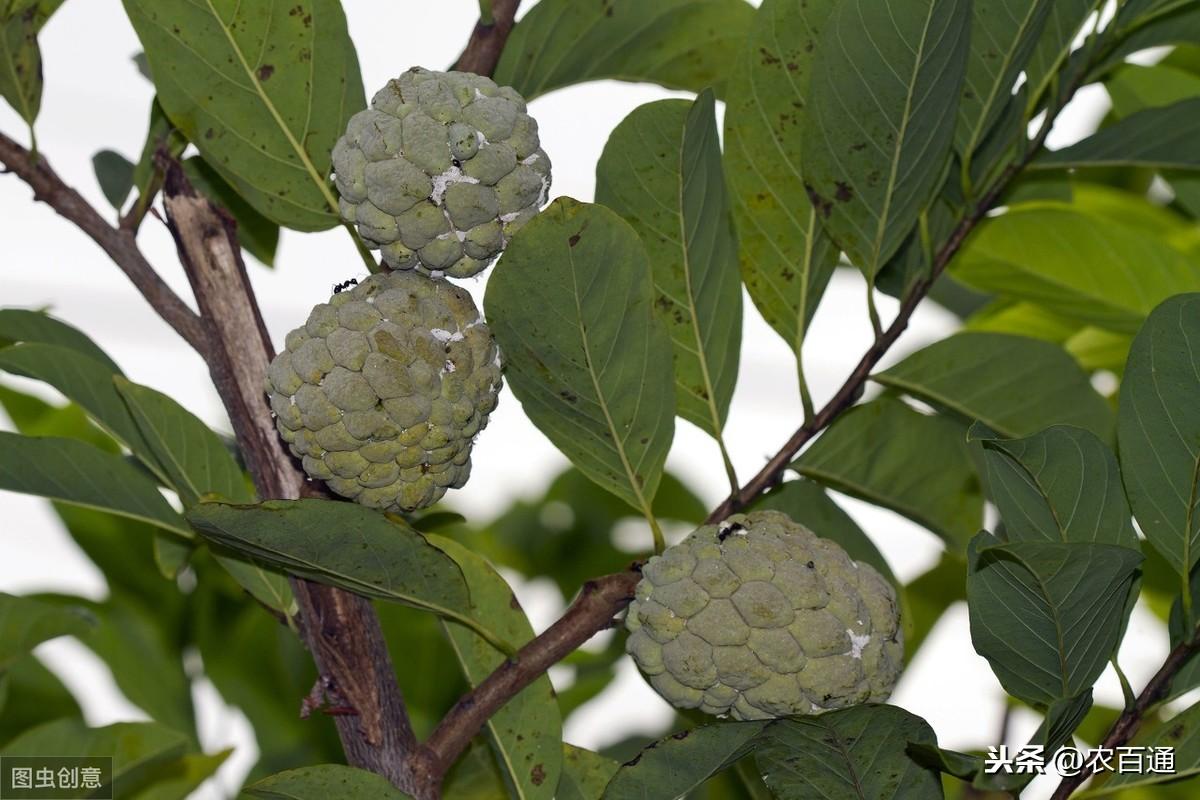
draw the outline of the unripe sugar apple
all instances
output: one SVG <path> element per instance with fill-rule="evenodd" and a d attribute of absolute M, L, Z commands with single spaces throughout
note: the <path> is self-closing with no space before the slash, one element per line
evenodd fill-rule
<path fill-rule="evenodd" d="M 870 565 L 852 560 L 838 544 L 819 537 L 775 510 L 733 516 L 720 525 L 705 525 L 646 564 L 627 616 L 627 649 L 655 689 L 673 705 L 742 720 L 809 714 L 887 699 L 900 673 L 903 651 L 896 595 L 891 585 Z"/>
<path fill-rule="evenodd" d="M 333 492 L 373 508 L 405 512 L 433 504 L 450 488 L 460 488 L 468 479 L 473 438 L 487 423 L 501 387 L 500 353 L 470 294 L 453 284 L 409 271 L 373 275 L 349 291 L 339 292 L 312 310 L 305 325 L 287 334 L 285 350 L 272 361 L 268 375 L 270 400 L 280 434 L 311 477 L 323 480 Z"/>

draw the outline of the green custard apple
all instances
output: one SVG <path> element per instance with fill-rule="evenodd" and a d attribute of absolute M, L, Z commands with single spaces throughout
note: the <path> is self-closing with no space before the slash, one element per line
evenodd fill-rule
<path fill-rule="evenodd" d="M 500 355 L 493 338 L 468 292 L 452 284 L 410 271 L 373 275 L 349 291 L 338 292 L 312 310 L 306 323 L 286 336 L 286 347 L 269 366 L 268 391 L 278 430 L 310 477 L 324 481 L 332 491 L 370 507 L 393 511 L 408 511 L 432 505 L 450 488 L 461 488 L 469 478 L 472 444 L 496 405 L 501 383 Z"/>
<path fill-rule="evenodd" d="M 903 652 L 896 592 L 872 566 L 852 560 L 838 544 L 819 537 L 778 511 L 760 511 L 733 516 L 719 525 L 705 525 L 646 564 L 627 616 L 627 650 L 655 689 L 674 706 L 744 720 L 811 714 L 887 699 L 901 671 Z"/>
<path fill-rule="evenodd" d="M 428 274 L 464 278 L 476 275 L 492 263 L 516 231 L 539 211 L 548 199 L 551 177 L 550 160 L 541 148 L 536 121 L 526 113 L 526 103 L 517 92 L 476 74 L 412 68 L 376 93 L 369 108 L 353 116 L 333 151 L 333 167 L 343 220 L 356 226 L 368 246 L 380 248 L 385 264 L 394 270 L 418 270 Z"/>

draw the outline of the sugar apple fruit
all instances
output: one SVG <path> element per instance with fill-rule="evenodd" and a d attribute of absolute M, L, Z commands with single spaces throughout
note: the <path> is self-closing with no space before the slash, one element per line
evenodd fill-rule
<path fill-rule="evenodd" d="M 409 271 L 373 275 L 349 291 L 339 292 L 312 310 L 305 325 L 287 334 L 285 350 L 274 359 L 268 371 L 268 389 L 279 432 L 310 477 L 323 480 L 333 492 L 373 508 L 404 512 L 433 504 L 450 488 L 461 488 L 469 477 L 472 439 L 485 427 L 501 386 L 500 356 L 493 338 L 468 292 L 445 281 Z"/>
<path fill-rule="evenodd" d="M 463 279 L 481 272 L 496 258 L 519 227 L 533 217 L 547 200 L 551 177 L 549 158 L 540 147 L 537 122 L 527 114 L 525 100 L 512 88 L 499 86 L 487 77 L 461 72 L 437 72 L 414 67 L 390 82 L 372 98 L 371 107 L 353 116 L 331 154 L 342 218 L 355 225 L 369 246 L 380 248 L 385 263 L 394 270 L 414 269 Z"/>
<path fill-rule="evenodd" d="M 776 510 L 732 516 L 721 525 L 705 525 L 646 564 L 627 616 L 627 650 L 655 689 L 674 706 L 745 720 L 816 713 L 887 698 L 899 675 L 903 652 L 896 595 L 890 584 L 872 566 L 852 560 L 838 544 L 819 537 Z"/>

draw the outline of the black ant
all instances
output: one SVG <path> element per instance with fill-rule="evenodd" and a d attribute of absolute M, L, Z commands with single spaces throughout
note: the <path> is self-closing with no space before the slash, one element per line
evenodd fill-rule
<path fill-rule="evenodd" d="M 739 523 L 735 523 L 726 528 L 718 532 L 718 540 L 722 542 L 731 535 L 740 534 L 747 529 Z"/>
<path fill-rule="evenodd" d="M 358 280 L 353 278 L 333 286 L 333 293 L 336 294 L 346 290 L 358 284 Z"/>

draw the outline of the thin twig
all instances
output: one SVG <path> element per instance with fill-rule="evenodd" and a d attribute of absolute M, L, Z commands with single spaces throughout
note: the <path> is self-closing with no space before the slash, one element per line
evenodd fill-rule
<path fill-rule="evenodd" d="M 101 247 L 126 275 L 159 315 L 165 321 L 201 355 L 207 358 L 210 349 L 206 328 L 201 319 L 162 279 L 140 251 L 133 232 L 111 226 L 75 189 L 65 183 L 51 167 L 42 152 L 36 156 L 12 139 L 0 132 L 0 162 L 12 173 L 18 176 L 33 189 L 35 200 L 44 202 L 86 234 Z"/>
<path fill-rule="evenodd" d="M 1200 628 L 1197 628 L 1190 639 L 1179 644 L 1171 651 L 1166 660 L 1138 696 L 1133 706 L 1123 711 L 1100 746 L 1112 750 L 1127 744 L 1137 731 L 1147 712 L 1168 694 L 1172 682 L 1178 673 L 1200 650 Z M 1096 765 L 1089 762 L 1078 775 L 1064 777 L 1050 800 L 1065 800 L 1096 771 Z"/>
<path fill-rule="evenodd" d="M 427 762 L 421 771 L 426 780 L 439 780 L 493 714 L 552 666 L 609 625 L 614 617 L 632 600 L 641 572 L 636 568 L 594 579 L 585 583 L 578 597 L 558 621 L 519 650 L 516 655 L 506 661 L 475 688 L 462 697 L 442 720 L 425 743 Z"/>
<path fill-rule="evenodd" d="M 515 16 L 521 0 L 493 0 L 490 24 L 482 17 L 476 24 L 466 47 L 453 66 L 455 70 L 491 76 L 495 69 L 514 24 Z"/>

